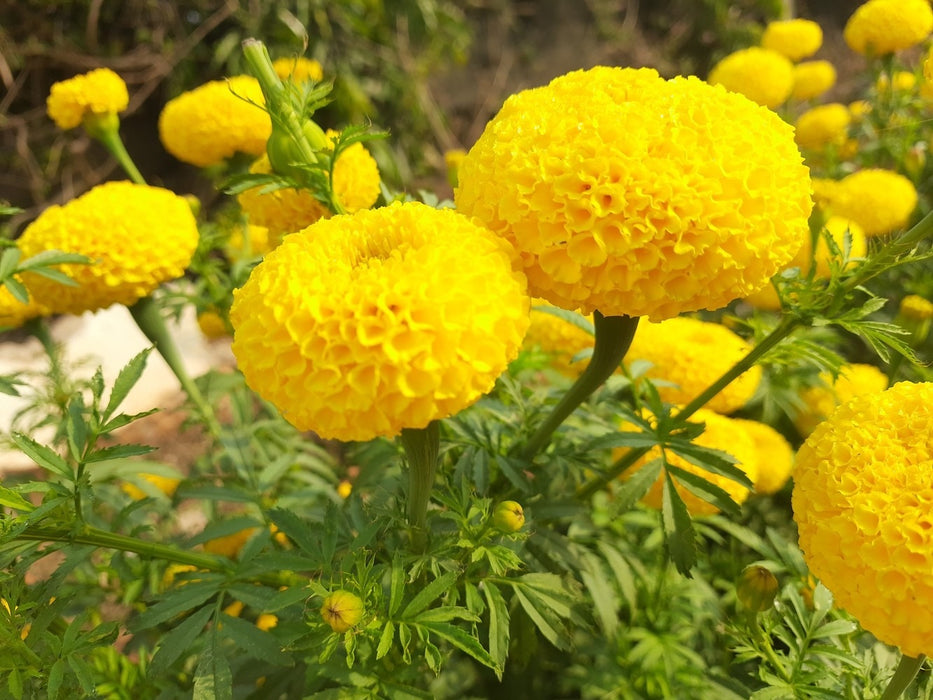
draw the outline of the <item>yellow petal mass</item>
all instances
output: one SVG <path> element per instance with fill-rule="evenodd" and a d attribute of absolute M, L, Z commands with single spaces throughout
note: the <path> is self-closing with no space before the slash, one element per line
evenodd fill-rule
<path fill-rule="evenodd" d="M 127 86 L 120 76 L 108 68 L 99 68 L 73 78 L 53 84 L 47 99 L 47 113 L 60 129 L 71 129 L 80 125 L 87 115 L 96 115 L 116 114 L 125 110 L 129 102 Z"/>

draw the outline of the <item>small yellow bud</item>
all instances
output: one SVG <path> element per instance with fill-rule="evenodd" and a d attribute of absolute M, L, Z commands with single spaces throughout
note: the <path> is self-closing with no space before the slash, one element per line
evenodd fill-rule
<path fill-rule="evenodd" d="M 353 487 L 351 482 L 348 480 L 343 480 L 337 485 L 336 489 L 338 494 L 341 498 L 345 499 L 349 497 L 352 492 Z"/>
<path fill-rule="evenodd" d="M 500 530 L 504 532 L 517 532 L 523 527 L 525 520 L 524 512 L 521 505 L 514 501 L 503 501 L 497 505 L 493 513 L 493 524 Z"/>
<path fill-rule="evenodd" d="M 357 595 L 344 590 L 338 590 L 326 598 L 321 608 L 321 614 L 325 622 L 331 627 L 334 632 L 342 633 L 354 626 L 361 620 L 363 613 L 363 602 Z"/>
<path fill-rule="evenodd" d="M 269 613 L 261 613 L 256 620 L 255 625 L 259 630 L 267 631 L 277 626 L 278 620 L 276 615 Z"/>
<path fill-rule="evenodd" d="M 743 570 L 736 584 L 736 595 L 741 605 L 752 612 L 762 612 L 767 610 L 772 606 L 778 590 L 778 581 L 772 572 L 764 567 L 756 565 L 750 565 Z"/>

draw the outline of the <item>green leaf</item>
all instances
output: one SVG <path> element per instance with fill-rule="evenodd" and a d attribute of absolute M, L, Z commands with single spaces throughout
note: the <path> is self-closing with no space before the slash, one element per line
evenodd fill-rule
<path fill-rule="evenodd" d="M 671 475 L 676 477 L 677 482 L 684 486 L 691 492 L 700 498 L 712 504 L 722 511 L 737 516 L 740 512 L 740 507 L 724 489 L 712 483 L 703 476 L 693 473 L 672 465 L 668 465 L 667 470 Z"/>
<path fill-rule="evenodd" d="M 221 581 L 220 577 L 213 575 L 211 580 L 192 580 L 174 588 L 162 601 L 144 611 L 130 625 L 133 631 L 140 631 L 168 621 L 188 611 L 199 607 L 218 592 Z M 212 576 L 205 572 L 205 577 Z"/>
<path fill-rule="evenodd" d="M 659 444 L 658 437 L 652 432 L 617 431 L 601 436 L 587 443 L 583 451 L 593 451 L 619 447 L 642 448 L 650 448 Z"/>
<path fill-rule="evenodd" d="M 508 606 L 498 587 L 487 581 L 483 581 L 482 589 L 489 611 L 489 653 L 499 670 L 504 668 L 508 654 L 510 635 L 510 615 Z M 496 672 L 501 681 L 501 670 Z"/>
<path fill-rule="evenodd" d="M 31 438 L 21 433 L 13 433 L 11 437 L 17 447 L 38 465 L 61 476 L 69 481 L 74 481 L 74 472 L 61 456 L 48 447 L 40 444 Z"/>
<path fill-rule="evenodd" d="M 468 609 L 458 606 L 440 606 L 442 607 L 433 608 L 426 610 L 416 616 L 413 621 L 420 624 L 430 622 L 448 622 L 456 619 L 471 621 L 478 621 L 479 617 Z"/>
<path fill-rule="evenodd" d="M 39 268 L 62 264 L 87 264 L 92 261 L 87 256 L 75 253 L 67 253 L 55 250 L 45 250 L 27 259 L 19 265 L 19 270 L 33 270 Z"/>
<path fill-rule="evenodd" d="M 400 606 L 404 597 L 405 589 L 405 572 L 400 560 L 397 556 L 393 561 L 391 572 L 390 595 L 388 613 L 389 617 L 394 617 Z"/>
<path fill-rule="evenodd" d="M 222 613 L 221 618 L 221 633 L 230 639 L 248 656 L 279 666 L 293 666 L 293 660 L 289 655 L 283 652 L 277 639 L 274 635 L 260 629 L 248 621 Z"/>
<path fill-rule="evenodd" d="M 67 660 L 68 664 L 77 679 L 84 693 L 85 697 L 92 697 L 96 694 L 95 689 L 94 675 L 88 664 L 80 657 L 76 655 L 68 655 Z"/>
<path fill-rule="evenodd" d="M 532 307 L 532 311 L 536 311 L 552 315 L 565 321 L 570 324 L 575 326 L 586 332 L 591 336 L 595 336 L 595 330 L 592 322 L 580 313 L 553 306 L 536 305 Z"/>
<path fill-rule="evenodd" d="M 597 547 L 612 571 L 613 577 L 630 609 L 634 613 L 637 606 L 637 590 L 634 576 L 631 566 L 620 551 L 603 540 L 597 541 Z"/>
<path fill-rule="evenodd" d="M 581 580 L 589 591 L 597 614 L 597 621 L 608 639 L 614 638 L 618 625 L 618 615 L 619 601 L 599 558 L 585 550 L 580 553 L 583 564 L 580 574 Z"/>
<path fill-rule="evenodd" d="M 688 461 L 710 472 L 732 480 L 750 489 L 753 485 L 747 474 L 738 467 L 736 458 L 726 452 L 693 443 L 675 439 L 666 446 L 672 452 L 682 457 Z"/>
<path fill-rule="evenodd" d="M 22 254 L 18 247 L 11 247 L 6 249 L 0 257 L 0 281 L 4 280 L 11 276 L 16 269 Z"/>
<path fill-rule="evenodd" d="M 618 512 L 624 512 L 629 510 L 649 491 L 661 472 L 663 461 L 659 458 L 650 461 L 635 471 L 627 473 L 627 476 L 616 490 L 614 496 L 614 506 Z"/>
<path fill-rule="evenodd" d="M 494 660 L 476 638 L 456 626 L 444 623 L 419 623 L 420 626 L 428 630 L 433 634 L 445 640 L 458 649 L 469 655 L 477 661 L 490 668 L 497 671 L 501 670 Z"/>
<path fill-rule="evenodd" d="M 52 664 L 49 673 L 46 690 L 50 700 L 55 700 L 58 696 L 60 690 L 64 679 L 65 669 L 66 664 L 64 660 L 60 658 Z"/>
<path fill-rule="evenodd" d="M 13 509 L 13 510 L 30 512 L 35 510 L 35 506 L 24 498 L 17 492 L 0 485 L 0 506 Z"/>
<path fill-rule="evenodd" d="M 376 656 L 376 660 L 383 658 L 391 649 L 394 638 L 395 626 L 391 621 L 387 621 L 383 629 L 377 649 Z"/>
<path fill-rule="evenodd" d="M 28 304 L 30 299 L 28 291 L 24 285 L 13 277 L 9 277 L 2 282 L 13 297 L 19 302 L 23 304 Z"/>
<path fill-rule="evenodd" d="M 525 595 L 520 587 L 514 587 L 513 590 L 515 595 L 523 609 L 538 629 L 552 645 L 559 649 L 565 649 L 569 648 L 569 642 L 563 638 L 562 633 L 557 629 L 558 625 L 549 620 L 550 615 L 538 609 L 529 597 Z"/>
<path fill-rule="evenodd" d="M 159 646 L 150 663 L 149 674 L 153 677 L 161 676 L 171 665 L 175 660 L 188 651 L 195 641 L 203 632 L 204 628 L 214 611 L 214 606 L 207 605 L 193 613 L 161 638 Z"/>
<path fill-rule="evenodd" d="M 129 424 L 135 421 L 158 412 L 161 409 L 154 408 L 146 411 L 134 414 L 118 414 L 108 421 L 106 421 L 100 430 L 101 434 L 109 433 L 119 428 Z"/>
<path fill-rule="evenodd" d="M 67 406 L 67 412 L 65 428 L 68 445 L 72 458 L 76 461 L 80 461 L 87 442 L 88 428 L 85 418 L 85 406 L 83 396 L 79 393 L 75 393 L 69 400 Z"/>
<path fill-rule="evenodd" d="M 33 273 L 51 280 L 64 286 L 73 287 L 78 286 L 78 283 L 73 279 L 64 273 L 56 269 L 47 267 L 38 267 L 32 270 Z"/>
<path fill-rule="evenodd" d="M 148 357 L 153 348 L 146 348 L 135 356 L 122 368 L 114 382 L 107 405 L 102 415 L 102 422 L 106 423 L 126 397 L 130 391 L 140 378 L 145 368 Z"/>
<path fill-rule="evenodd" d="M 811 633 L 811 639 L 815 639 L 824 637 L 845 635 L 853 633 L 858 629 L 858 625 L 854 622 L 849 620 L 839 619 L 827 623 L 819 627 Z"/>
<path fill-rule="evenodd" d="M 202 655 L 195 671 L 193 694 L 193 700 L 232 700 L 233 696 L 232 686 L 233 682 L 231 671 L 227 660 L 223 654 L 217 639 L 217 634 L 211 634 L 211 643 Z"/>
<path fill-rule="evenodd" d="M 418 592 L 401 613 L 400 619 L 409 620 L 428 607 L 428 605 L 449 590 L 458 577 L 457 572 L 450 571 L 444 574 L 434 580 Z"/>
<path fill-rule="evenodd" d="M 89 463 L 120 459 L 148 454 L 156 449 L 155 447 L 138 444 L 124 444 L 122 445 L 114 445 L 95 450 L 85 457 L 84 462 Z"/>
<path fill-rule="evenodd" d="M 685 504 L 676 490 L 670 473 L 666 471 L 663 491 L 662 512 L 662 520 L 671 557 L 676 567 L 680 573 L 689 578 L 690 571 L 696 562 L 696 550 L 695 533 L 690 516 Z"/>

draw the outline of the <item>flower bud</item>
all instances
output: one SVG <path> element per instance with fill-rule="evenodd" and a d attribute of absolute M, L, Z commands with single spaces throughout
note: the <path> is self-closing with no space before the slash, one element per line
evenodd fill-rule
<path fill-rule="evenodd" d="M 497 505 L 493 513 L 493 523 L 501 531 L 510 533 L 519 531 L 523 527 L 525 520 L 524 512 L 521 505 L 514 501 L 503 501 Z"/>
<path fill-rule="evenodd" d="M 752 612 L 762 612 L 768 610 L 774 602 L 778 588 L 778 581 L 772 572 L 764 567 L 756 565 L 750 565 L 745 568 L 739 578 L 736 585 L 736 594 L 741 606 Z"/>
<path fill-rule="evenodd" d="M 321 614 L 325 622 L 331 627 L 334 632 L 342 633 L 354 626 L 361 620 L 364 608 L 362 600 L 354 594 L 344 590 L 337 590 L 326 598 L 321 608 Z"/>

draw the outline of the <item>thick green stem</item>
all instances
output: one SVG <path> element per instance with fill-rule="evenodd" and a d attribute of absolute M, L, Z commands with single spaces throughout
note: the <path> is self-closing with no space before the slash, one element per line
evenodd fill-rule
<path fill-rule="evenodd" d="M 61 528 L 30 528 L 23 532 L 17 534 L 15 539 L 48 542 L 57 542 L 92 545 L 96 547 L 136 553 L 148 557 L 193 566 L 199 569 L 232 575 L 236 567 L 226 558 L 206 553 L 192 552 L 167 545 L 143 540 L 90 527 L 84 526 L 77 532 Z M 305 584 L 305 579 L 289 572 L 260 574 L 250 577 L 251 581 L 276 588 L 284 586 Z"/>
<path fill-rule="evenodd" d="M 604 316 L 597 310 L 594 314 L 595 342 L 593 354 L 588 365 L 584 371 L 532 436 L 520 453 L 521 457 L 529 462 L 546 446 L 555 430 L 597 389 L 604 383 L 619 366 L 630 346 L 635 334 L 639 318 L 626 316 Z"/>
<path fill-rule="evenodd" d="M 144 297 L 128 309 L 142 332 L 153 344 L 178 379 L 183 389 L 200 414 L 212 436 L 218 440 L 221 435 L 221 429 L 212 408 L 186 370 L 179 350 L 162 317 L 160 309 L 151 297 Z"/>
<path fill-rule="evenodd" d="M 914 657 L 902 656 L 897 668 L 880 700 L 895 700 L 900 697 L 912 682 L 922 666 L 926 658 L 923 654 L 915 658 Z"/>
<path fill-rule="evenodd" d="M 409 525 L 411 529 L 413 546 L 417 549 L 423 549 L 427 541 L 427 533 L 425 528 L 427 508 L 434 482 L 439 452 L 439 421 L 433 421 L 424 429 L 403 429 L 400 438 L 409 465 L 409 488 L 407 510 Z"/>
<path fill-rule="evenodd" d="M 95 138 L 99 140 L 115 158 L 134 183 L 142 185 L 146 184 L 145 180 L 126 149 L 117 129 L 103 129 L 94 133 Z"/>

